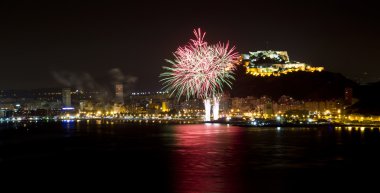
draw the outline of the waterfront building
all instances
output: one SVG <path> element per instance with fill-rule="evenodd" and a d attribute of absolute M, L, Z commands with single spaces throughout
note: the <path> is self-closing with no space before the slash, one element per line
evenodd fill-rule
<path fill-rule="evenodd" d="M 345 89 L 344 99 L 345 101 L 344 100 L 346 106 L 347 104 L 348 106 L 352 105 L 353 101 L 353 92 L 352 88 L 348 87 L 346 88 Z"/>
<path fill-rule="evenodd" d="M 130 113 L 140 114 L 141 113 L 165 113 L 175 109 L 175 102 L 173 98 L 171 98 L 167 92 L 163 92 L 159 91 L 160 92 L 136 92 L 130 93 L 127 99 L 126 104 L 127 111 Z"/>
<path fill-rule="evenodd" d="M 63 89 L 62 90 L 62 99 L 63 107 L 71 107 L 71 89 L 69 88 L 65 88 Z"/>
<path fill-rule="evenodd" d="M 124 94 L 123 85 L 122 83 L 118 83 L 116 84 L 115 85 L 115 103 L 124 104 Z"/>

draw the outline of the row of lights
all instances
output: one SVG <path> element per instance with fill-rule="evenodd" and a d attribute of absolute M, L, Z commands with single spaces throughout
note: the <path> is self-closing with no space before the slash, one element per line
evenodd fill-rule
<path fill-rule="evenodd" d="M 132 95 L 146 95 L 149 94 L 147 95 L 152 94 L 166 94 L 169 92 L 164 92 L 160 91 L 158 92 L 142 92 L 132 93 Z"/>

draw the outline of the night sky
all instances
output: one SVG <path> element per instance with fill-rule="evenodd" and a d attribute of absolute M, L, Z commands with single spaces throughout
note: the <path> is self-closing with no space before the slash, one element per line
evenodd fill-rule
<path fill-rule="evenodd" d="M 193 28 L 200 27 L 207 31 L 206 40 L 212 42 L 228 40 L 235 45 L 240 53 L 264 49 L 287 50 L 291 59 L 317 66 L 324 66 L 328 71 L 339 72 L 350 78 L 365 77 L 366 82 L 380 79 L 380 35 L 380 12 L 375 4 L 365 0 L 355 1 L 269 1 L 230 1 L 196 1 L 156 2 L 140 1 L 136 3 L 127 2 L 119 3 L 92 1 L 72 2 L 64 1 L 52 3 L 35 1 L 7 3 L 0 2 L 0 66 L 0 89 L 13 89 L 59 87 L 70 85 L 74 87 L 79 81 L 82 87 L 92 87 L 96 84 L 121 80 L 136 84 L 135 89 L 142 91 L 159 90 L 161 86 L 158 76 L 162 71 L 162 66 L 167 64 L 163 59 L 172 57 L 171 53 L 180 45 L 184 44 L 192 35 Z"/>

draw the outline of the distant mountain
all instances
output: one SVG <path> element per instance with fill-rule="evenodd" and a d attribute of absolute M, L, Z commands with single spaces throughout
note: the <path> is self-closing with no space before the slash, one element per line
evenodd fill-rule
<path fill-rule="evenodd" d="M 236 72 L 235 80 L 233 84 L 233 88 L 230 92 L 232 97 L 240 97 L 253 96 L 260 97 L 264 95 L 268 96 L 275 100 L 284 95 L 290 96 L 298 100 L 317 100 L 340 99 L 344 98 L 344 90 L 347 86 L 353 88 L 358 87 L 358 84 L 338 73 L 334 73 L 326 71 L 318 72 L 296 72 L 276 77 L 272 76 L 268 77 L 259 77 L 250 75 L 245 73 L 245 67 L 239 66 Z"/>

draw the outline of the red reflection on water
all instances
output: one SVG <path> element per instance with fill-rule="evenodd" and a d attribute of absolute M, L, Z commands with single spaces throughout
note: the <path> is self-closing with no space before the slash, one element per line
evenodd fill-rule
<path fill-rule="evenodd" d="M 175 192 L 233 192 L 241 188 L 239 177 L 240 157 L 239 143 L 242 132 L 241 128 L 229 126 L 211 124 L 205 125 L 181 125 L 174 128 L 176 143 L 174 154 Z"/>

